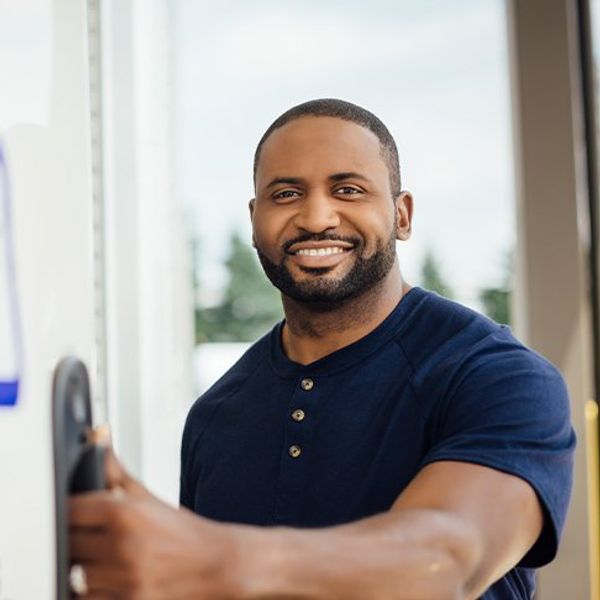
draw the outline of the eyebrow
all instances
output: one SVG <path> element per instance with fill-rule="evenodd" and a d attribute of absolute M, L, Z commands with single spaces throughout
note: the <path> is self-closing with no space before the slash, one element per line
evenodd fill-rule
<path fill-rule="evenodd" d="M 358 179 L 367 182 L 371 183 L 371 180 L 365 176 L 359 173 L 355 172 L 343 172 L 341 173 L 337 173 L 329 176 L 328 179 L 331 181 L 336 182 L 343 181 L 349 179 Z"/>
<path fill-rule="evenodd" d="M 328 180 L 334 182 L 338 182 L 350 179 L 357 179 L 371 183 L 371 180 L 362 174 L 355 172 L 343 172 L 337 173 L 328 176 Z M 291 185 L 295 185 L 302 184 L 305 180 L 301 178 L 293 177 L 276 177 L 267 184 L 266 189 L 268 189 L 280 184 Z"/>
<path fill-rule="evenodd" d="M 303 183 L 304 180 L 302 178 L 288 177 L 278 177 L 273 179 L 267 184 L 266 189 L 268 189 L 277 185 L 283 184 L 292 185 L 297 185 Z"/>

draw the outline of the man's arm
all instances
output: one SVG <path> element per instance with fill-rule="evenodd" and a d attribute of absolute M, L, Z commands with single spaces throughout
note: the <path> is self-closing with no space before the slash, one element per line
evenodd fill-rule
<path fill-rule="evenodd" d="M 480 465 L 449 461 L 433 463 L 423 469 L 397 500 L 391 511 L 420 507 L 448 513 L 471 529 L 475 537 L 475 543 L 480 550 L 471 566 L 470 576 L 466 583 L 467 597 L 476 597 L 483 593 L 489 586 L 516 565 L 533 545 L 541 533 L 544 519 L 540 502 L 533 488 L 523 479 Z"/>
<path fill-rule="evenodd" d="M 286 529 L 264 533 L 263 544 L 273 552 L 265 556 L 276 563 L 262 568 L 259 554 L 257 567 L 252 560 L 241 568 L 250 584 L 255 572 L 257 588 L 246 597 L 351 598 L 388 598 L 417 599 L 476 598 L 520 560 L 537 539 L 542 527 L 542 511 L 534 490 L 521 479 L 482 466 L 456 462 L 439 462 L 426 467 L 406 489 L 389 512 L 343 526 L 310 531 Z M 272 574 L 261 582 L 260 573 Z"/>
<path fill-rule="evenodd" d="M 535 492 L 524 480 L 478 465 L 455 462 L 438 462 L 425 467 L 404 491 L 389 512 L 342 526 L 319 529 L 265 528 L 214 523 L 182 509 L 173 509 L 156 500 L 119 468 L 112 458 L 112 484 L 124 489 L 124 494 L 96 493 L 73 499 L 71 509 L 73 561 L 83 564 L 88 573 L 91 595 L 112 592 L 119 598 L 168 599 L 238 598 L 375 599 L 474 599 L 522 558 L 541 532 L 543 514 Z"/>

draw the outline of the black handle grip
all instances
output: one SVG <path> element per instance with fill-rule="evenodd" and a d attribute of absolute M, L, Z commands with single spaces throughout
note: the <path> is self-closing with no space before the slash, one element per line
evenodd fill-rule
<path fill-rule="evenodd" d="M 73 473 L 70 485 L 70 494 L 76 494 L 91 491 L 105 489 L 106 485 L 105 472 L 105 448 L 95 445 L 90 444 L 83 449 Z"/>
<path fill-rule="evenodd" d="M 105 473 L 104 468 L 106 449 L 89 444 L 88 436 L 92 423 L 92 412 L 88 372 L 84 364 L 76 358 L 68 357 L 60 361 L 56 368 L 53 385 L 53 433 L 55 480 L 56 524 L 56 560 L 57 564 L 56 593 L 57 600 L 67 600 L 72 597 L 69 584 L 69 570 L 70 566 L 69 543 L 68 503 L 70 494 L 105 488 Z"/>

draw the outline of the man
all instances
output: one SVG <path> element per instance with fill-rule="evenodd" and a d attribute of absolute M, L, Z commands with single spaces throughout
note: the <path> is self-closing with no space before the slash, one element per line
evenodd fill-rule
<path fill-rule="evenodd" d="M 181 510 L 164 506 L 125 473 L 112 456 L 108 465 L 109 482 L 119 493 L 101 492 L 75 498 L 71 506 L 73 558 L 85 568 L 90 596 L 152 599 L 202 598 L 493 599 L 532 598 L 535 569 L 554 558 L 570 492 L 574 436 L 569 423 L 568 398 L 560 375 L 548 362 L 516 341 L 507 329 L 463 307 L 402 281 L 395 244 L 410 237 L 413 202 L 410 193 L 401 191 L 397 150 L 392 136 L 378 118 L 358 106 L 337 100 L 317 100 L 292 108 L 273 123 L 259 143 L 255 158 L 255 197 L 250 204 L 254 243 L 267 276 L 281 292 L 286 319 L 256 344 L 191 408 L 182 441 Z"/>

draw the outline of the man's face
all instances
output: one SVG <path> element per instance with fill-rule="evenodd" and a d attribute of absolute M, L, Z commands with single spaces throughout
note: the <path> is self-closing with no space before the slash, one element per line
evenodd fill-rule
<path fill-rule="evenodd" d="M 301 117 L 274 131 L 263 146 L 256 174 L 256 197 L 250 205 L 256 249 L 267 276 L 282 293 L 298 301 L 333 308 L 340 303 L 360 295 L 382 281 L 394 264 L 396 239 L 409 239 L 412 200 L 409 194 L 402 194 L 394 204 L 387 165 L 382 156 L 379 140 L 371 131 L 354 123 L 327 117 Z"/>

